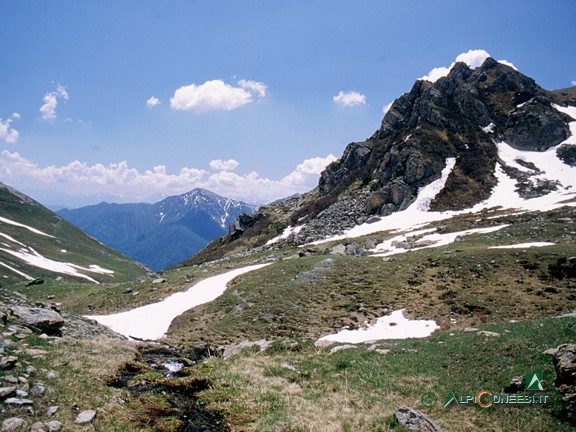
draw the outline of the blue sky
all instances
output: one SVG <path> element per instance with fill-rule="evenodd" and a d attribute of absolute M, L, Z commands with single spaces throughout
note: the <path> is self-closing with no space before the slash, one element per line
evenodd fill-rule
<path fill-rule="evenodd" d="M 0 38 L 3 50 L 0 71 L 0 181 L 13 186 L 45 204 L 73 207 L 106 200 L 110 202 L 152 201 L 203 186 L 223 195 L 254 202 L 264 202 L 313 188 L 325 163 L 341 155 L 347 143 L 366 139 L 381 125 L 383 107 L 410 89 L 414 82 L 436 67 L 449 66 L 460 53 L 483 48 L 498 60 L 505 59 L 549 90 L 576 85 L 576 36 L 573 23 L 576 16 L 576 1 L 439 1 L 243 0 L 167 1 L 1 0 L 0 5 Z"/>

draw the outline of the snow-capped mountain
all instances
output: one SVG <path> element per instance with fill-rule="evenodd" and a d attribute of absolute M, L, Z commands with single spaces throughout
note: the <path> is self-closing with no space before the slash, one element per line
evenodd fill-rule
<path fill-rule="evenodd" d="M 59 276 L 95 283 L 104 282 L 118 282 L 147 274 L 142 266 L 104 245 L 61 218 L 29 197 L 6 185 L 0 183 L 0 277 L 6 282 L 24 282 L 47 277 L 55 278 Z"/>
<path fill-rule="evenodd" d="M 195 189 L 182 195 L 168 197 L 154 204 L 139 203 L 133 204 L 115 204 L 103 203 L 71 210 L 60 210 L 58 214 L 99 240 L 155 270 L 161 270 L 175 264 L 192 255 L 214 239 L 225 234 L 228 228 L 241 213 L 253 213 L 257 207 L 220 196 L 204 189 Z"/>
<path fill-rule="evenodd" d="M 394 101 L 377 131 L 365 141 L 348 144 L 341 158 L 329 165 L 322 174 L 317 188 L 305 195 L 262 208 L 252 219 L 260 221 L 256 233 L 253 227 L 240 225 L 248 218 L 237 221 L 240 229 L 231 235 L 230 241 L 243 237 L 248 246 L 275 247 L 286 243 L 298 245 L 319 244 L 387 231 L 396 231 L 400 236 L 371 247 L 367 254 L 385 254 L 403 243 L 411 231 L 427 245 L 442 244 L 436 228 L 429 224 L 463 214 L 497 210 L 515 214 L 532 211 L 546 211 L 565 206 L 576 207 L 576 88 L 548 91 L 507 63 L 501 63 L 487 56 L 481 64 L 455 63 L 444 77 L 419 79 L 410 91 Z M 212 251 L 222 246 L 211 245 Z M 205 252 L 202 260 L 211 257 Z"/>

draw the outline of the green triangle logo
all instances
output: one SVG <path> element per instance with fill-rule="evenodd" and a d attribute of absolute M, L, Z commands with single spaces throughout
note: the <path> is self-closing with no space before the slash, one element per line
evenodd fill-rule
<path fill-rule="evenodd" d="M 543 391 L 544 389 L 542 384 L 543 382 L 543 373 L 539 373 L 535 372 L 537 373 L 530 373 L 526 374 L 526 390 L 529 391 Z"/>
<path fill-rule="evenodd" d="M 449 406 L 452 402 L 456 402 L 457 405 L 458 403 L 456 396 L 453 391 L 448 395 L 448 396 L 443 406 L 444 409 Z"/>

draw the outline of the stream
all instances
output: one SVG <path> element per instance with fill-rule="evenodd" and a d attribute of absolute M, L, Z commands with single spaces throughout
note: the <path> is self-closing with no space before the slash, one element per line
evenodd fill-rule
<path fill-rule="evenodd" d="M 108 384 L 113 387 L 127 389 L 132 399 L 129 403 L 134 407 L 134 420 L 142 426 L 156 430 L 180 432 L 230 432 L 221 414 L 207 410 L 198 402 L 197 393 L 209 387 L 210 383 L 207 379 L 191 377 L 189 372 L 196 362 L 185 357 L 175 349 L 165 344 L 153 343 L 138 345 L 139 354 L 136 359 L 125 364 Z"/>

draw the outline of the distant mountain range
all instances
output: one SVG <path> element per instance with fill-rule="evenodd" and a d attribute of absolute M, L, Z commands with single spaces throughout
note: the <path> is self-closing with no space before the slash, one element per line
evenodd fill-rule
<path fill-rule="evenodd" d="M 71 210 L 63 209 L 56 212 L 62 217 L 109 246 L 157 271 L 170 267 L 193 255 L 211 241 L 227 233 L 229 225 L 233 224 L 240 214 L 255 212 L 258 207 L 219 196 L 205 189 L 195 189 L 187 193 L 166 198 L 156 203 L 115 204 L 103 203 Z"/>
<path fill-rule="evenodd" d="M 120 282 L 146 275 L 147 271 L 143 266 L 96 240 L 29 197 L 7 185 L 0 183 L 0 286 L 4 283 L 20 283 L 48 277 L 54 278 L 61 277 L 68 279 L 94 283 L 107 282 Z"/>

